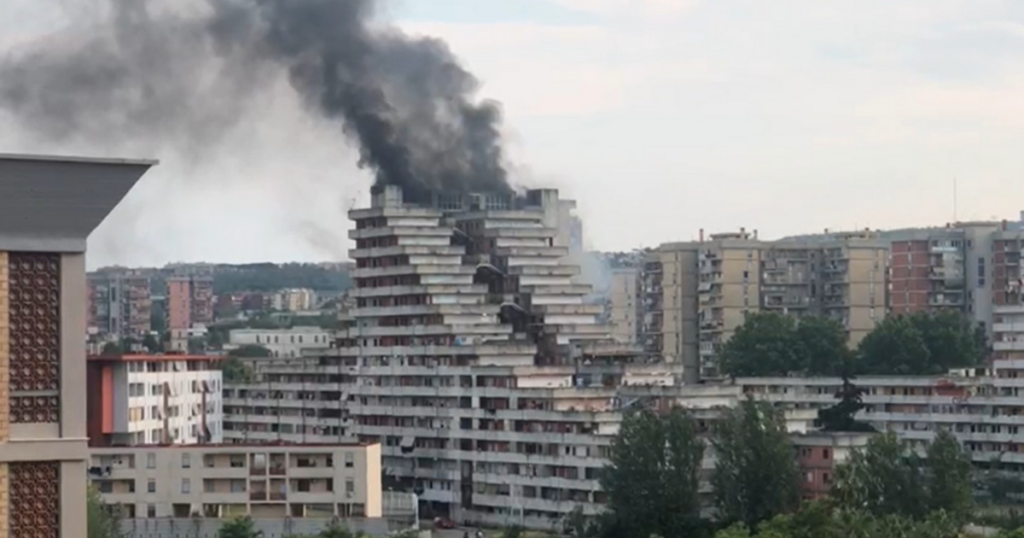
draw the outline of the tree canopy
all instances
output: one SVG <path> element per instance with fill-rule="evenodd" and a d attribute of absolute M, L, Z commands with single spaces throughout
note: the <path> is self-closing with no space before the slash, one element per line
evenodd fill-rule
<path fill-rule="evenodd" d="M 723 347 L 720 362 L 723 372 L 733 377 L 746 376 L 781 376 L 793 372 L 802 372 L 812 375 L 836 375 L 840 373 L 849 355 L 846 343 L 846 332 L 842 325 L 831 319 L 811 316 L 798 319 L 784 314 L 773 312 L 749 313 L 744 322 Z"/>
<path fill-rule="evenodd" d="M 256 527 L 255 523 L 249 516 L 244 517 L 238 517 L 225 523 L 218 529 L 217 538 L 261 538 L 264 533 Z"/>
<path fill-rule="evenodd" d="M 123 538 L 124 534 L 122 531 L 120 514 L 111 507 L 104 504 L 100 495 L 94 488 L 90 487 L 87 492 L 87 538 Z"/>
<path fill-rule="evenodd" d="M 677 408 L 663 418 L 648 409 L 639 409 L 625 416 L 610 451 L 609 462 L 601 476 L 601 483 L 608 496 L 609 534 L 625 536 L 684 536 L 701 526 L 700 502 L 698 494 L 701 466 L 705 444 L 699 439 L 694 421 Z M 577 532 L 585 531 L 585 527 L 576 524 Z"/>
<path fill-rule="evenodd" d="M 851 376 L 843 375 L 843 384 L 835 396 L 839 401 L 832 406 L 819 410 L 818 417 L 823 431 L 832 432 L 871 432 L 875 430 L 871 425 L 855 420 L 856 414 L 865 407 L 862 401 L 864 390 L 857 387 L 853 384 Z"/>
<path fill-rule="evenodd" d="M 716 509 L 720 520 L 753 526 L 777 514 L 789 512 L 797 507 L 799 502 L 798 473 L 792 444 L 782 415 L 768 404 L 748 398 L 737 407 L 726 411 L 716 426 L 712 442 L 717 460 L 712 479 Z"/>
<path fill-rule="evenodd" d="M 265 347 L 253 344 L 244 344 L 246 345 L 241 345 L 237 348 L 230 351 L 226 354 L 230 357 L 255 358 L 268 358 L 272 356 L 271 351 Z"/>
<path fill-rule="evenodd" d="M 873 437 L 865 448 L 854 452 L 849 461 L 838 468 L 831 494 L 840 507 L 853 510 L 863 510 L 877 516 L 900 515 L 919 519 L 929 512 L 941 511 L 960 521 L 969 514 L 972 507 L 972 479 L 970 459 L 952 434 L 944 430 L 939 432 L 928 448 L 924 459 L 904 446 L 895 433 L 891 432 Z"/>
<path fill-rule="evenodd" d="M 860 342 L 856 369 L 858 373 L 874 375 L 927 375 L 942 374 L 953 368 L 968 367 L 980 364 L 985 354 L 985 336 L 962 314 L 951 311 L 942 311 L 934 313 L 924 312 L 907 315 L 892 315 L 887 317 Z"/>
<path fill-rule="evenodd" d="M 326 268 L 316 264 L 300 263 L 272 264 L 253 264 L 241 266 L 219 267 L 214 273 L 214 293 L 218 294 L 246 291 L 274 291 L 286 288 L 307 288 L 319 291 L 345 291 L 351 287 L 351 279 L 348 273 L 344 271 Z"/>

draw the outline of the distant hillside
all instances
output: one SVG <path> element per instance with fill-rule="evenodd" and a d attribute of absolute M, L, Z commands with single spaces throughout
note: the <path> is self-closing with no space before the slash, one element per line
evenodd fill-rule
<path fill-rule="evenodd" d="M 322 292 L 340 292 L 351 288 L 351 278 L 346 270 L 336 267 L 327 267 L 317 264 L 306 264 L 294 263 L 284 264 L 261 263 L 241 265 L 217 265 L 214 269 L 214 290 L 216 294 L 244 291 L 272 291 L 284 288 L 308 288 Z"/>

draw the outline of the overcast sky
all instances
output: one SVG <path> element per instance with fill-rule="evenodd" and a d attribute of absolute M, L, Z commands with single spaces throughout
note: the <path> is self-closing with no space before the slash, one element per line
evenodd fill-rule
<path fill-rule="evenodd" d="M 694 238 L 701 227 L 712 232 L 756 227 L 763 238 L 832 229 L 942 224 L 953 218 L 953 180 L 957 177 L 959 218 L 1016 218 L 1024 198 L 1024 2 L 1009 0 L 831 0 L 405 0 L 389 5 L 389 17 L 408 32 L 442 37 L 483 82 L 481 96 L 502 101 L 506 115 L 507 145 L 517 181 L 530 186 L 554 186 L 578 200 L 587 240 L 593 249 L 620 250 Z M 92 237 L 90 264 L 152 264 L 170 261 L 271 261 L 341 259 L 347 250 L 345 209 L 366 203 L 370 176 L 355 167 L 355 155 L 333 127 L 309 118 L 283 91 L 280 99 L 267 103 L 209 160 L 188 163 L 172 154 L 130 155 L 163 159 Z M 0 53 L 62 28 L 65 16 L 55 0 L 0 0 Z M 0 151 L 110 153 L 92 146 L 39 147 L 0 122 Z"/>

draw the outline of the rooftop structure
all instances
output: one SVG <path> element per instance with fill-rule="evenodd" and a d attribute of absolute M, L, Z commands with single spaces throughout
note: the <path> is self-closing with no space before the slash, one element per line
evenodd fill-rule
<path fill-rule="evenodd" d="M 88 458 L 86 421 L 85 350 L 87 286 L 85 268 L 86 238 L 155 162 L 0 154 L 0 448 L 0 535 L 23 538 L 78 538 L 86 526 L 86 470 Z"/>

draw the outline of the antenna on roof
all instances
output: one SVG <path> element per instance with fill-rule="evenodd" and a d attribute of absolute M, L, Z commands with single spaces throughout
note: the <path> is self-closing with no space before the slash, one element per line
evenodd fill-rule
<path fill-rule="evenodd" d="M 957 179 L 954 175 L 952 184 L 953 188 L 953 222 L 956 223 L 957 221 L 957 194 L 958 196 L 957 189 Z"/>

